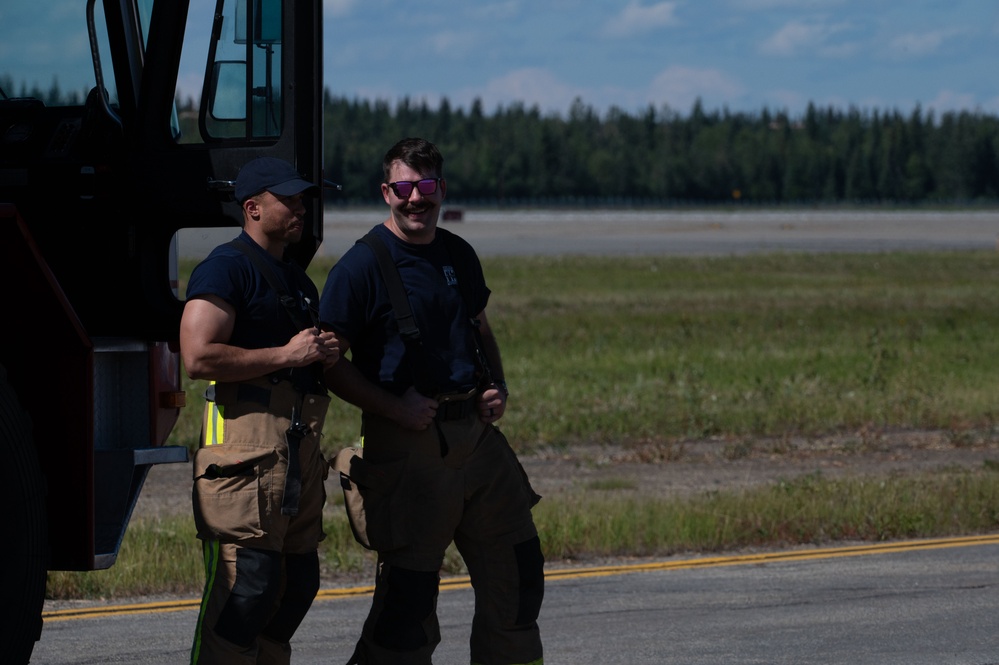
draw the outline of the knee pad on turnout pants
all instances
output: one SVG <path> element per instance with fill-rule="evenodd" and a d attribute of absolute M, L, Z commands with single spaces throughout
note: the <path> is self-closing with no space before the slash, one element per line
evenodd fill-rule
<path fill-rule="evenodd" d="M 289 642 L 309 610 L 318 592 L 320 585 L 319 563 L 318 552 L 298 554 L 284 554 L 284 583 L 278 609 L 263 629 L 261 634 L 279 643 Z"/>
<path fill-rule="evenodd" d="M 268 622 L 274 611 L 281 585 L 282 569 L 281 552 L 242 548 L 237 551 L 234 584 L 213 629 L 217 635 L 237 645 L 248 646 L 252 644 Z"/>
<path fill-rule="evenodd" d="M 537 621 L 544 597 L 544 560 L 539 538 L 535 536 L 514 545 L 482 549 L 473 547 L 466 543 L 458 549 L 469 554 L 465 560 L 472 578 L 476 595 L 476 605 L 470 641 L 472 663 L 533 663 L 541 661 L 543 650 Z"/>
<path fill-rule="evenodd" d="M 437 571 L 416 571 L 384 565 L 380 572 L 372 610 L 369 637 L 372 643 L 378 647 L 399 652 L 415 651 L 429 646 L 434 647 L 440 641 L 439 630 L 436 623 L 436 602 L 439 584 L 439 576 Z"/>

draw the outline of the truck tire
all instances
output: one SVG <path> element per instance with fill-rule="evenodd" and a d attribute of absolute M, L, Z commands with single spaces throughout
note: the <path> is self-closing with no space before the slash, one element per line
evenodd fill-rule
<path fill-rule="evenodd" d="M 6 369 L 0 364 L 0 480 L 0 505 L 5 507 L 5 518 L 10 524 L 9 537 L 0 547 L 0 594 L 3 598 L 0 608 L 0 652 L 3 662 L 19 665 L 28 663 L 35 644 L 41 636 L 43 607 L 47 572 L 47 528 L 45 506 L 46 489 L 32 437 L 31 420 L 20 404 L 13 389 L 8 383 Z"/>

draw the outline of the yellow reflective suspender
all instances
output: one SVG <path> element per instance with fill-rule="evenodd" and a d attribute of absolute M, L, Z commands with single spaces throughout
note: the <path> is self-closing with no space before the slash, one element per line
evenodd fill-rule
<path fill-rule="evenodd" d="M 213 399 L 208 399 L 206 403 L 204 421 L 203 446 L 219 445 L 223 444 L 224 438 L 224 407 L 220 407 Z M 214 380 L 209 383 L 208 395 L 213 395 L 214 391 L 215 381 Z"/>

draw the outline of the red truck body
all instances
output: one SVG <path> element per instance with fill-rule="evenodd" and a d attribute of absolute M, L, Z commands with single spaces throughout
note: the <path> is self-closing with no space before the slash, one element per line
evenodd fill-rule
<path fill-rule="evenodd" d="M 237 226 L 241 217 L 231 189 L 241 164 L 265 154 L 289 160 L 307 178 L 322 182 L 322 2 L 278 0 L 84 0 L 76 16 L 60 17 L 45 1 L 13 0 L 5 4 L 0 41 L 17 44 L 35 30 L 50 41 L 47 51 L 25 43 L 17 60 L 0 65 L 0 136 L 0 275 L 10 307 L 0 335 L 0 453 L 11 462 L 0 466 L 0 495 L 14 511 L 12 546 L 0 549 L 0 575 L 6 601 L 0 609 L 0 646 L 8 663 L 26 663 L 42 628 L 41 614 L 47 570 L 100 570 L 114 564 L 134 506 L 151 465 L 187 461 L 187 447 L 165 445 L 184 403 L 177 338 L 183 302 L 177 291 L 178 231 Z M 62 72 L 80 60 L 71 48 L 89 42 L 86 95 L 69 86 L 43 94 L 21 77 L 36 70 L 31 54 L 42 54 Z M 292 258 L 307 266 L 322 239 L 322 198 L 307 201 L 309 225 Z M 196 122 L 180 123 L 175 101 L 182 94 L 200 98 Z M 182 62 L 194 62 L 202 89 L 183 92 L 178 86 Z"/>

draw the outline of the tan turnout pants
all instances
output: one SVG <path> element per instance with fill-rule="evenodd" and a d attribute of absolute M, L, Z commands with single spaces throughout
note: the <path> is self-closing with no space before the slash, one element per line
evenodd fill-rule
<path fill-rule="evenodd" d="M 498 428 L 482 423 L 475 413 L 460 420 L 439 423 L 422 432 L 405 430 L 386 419 L 366 414 L 363 419 L 364 462 L 372 469 L 383 469 L 392 476 L 380 496 L 364 496 L 368 527 L 378 553 L 376 589 L 354 658 L 363 665 L 427 665 L 441 638 L 436 611 L 439 575 L 447 546 L 454 541 L 469 570 L 476 597 L 470 642 L 471 662 L 486 665 L 541 664 L 542 646 L 537 620 L 543 596 L 543 560 L 531 509 L 538 499 L 512 449 Z"/>
<path fill-rule="evenodd" d="M 291 654 L 290 640 L 319 589 L 318 543 L 322 538 L 322 512 L 326 497 L 324 483 L 329 468 L 320 451 L 319 440 L 329 400 L 326 395 L 298 395 L 287 380 L 276 383 L 263 379 L 251 382 L 215 385 L 215 400 L 207 402 L 203 446 L 195 453 L 193 503 L 198 536 L 203 542 L 206 576 L 204 593 L 191 655 L 191 664 L 288 665 Z M 291 449 L 286 435 L 295 412 L 308 428 L 300 439 L 293 437 Z"/>

